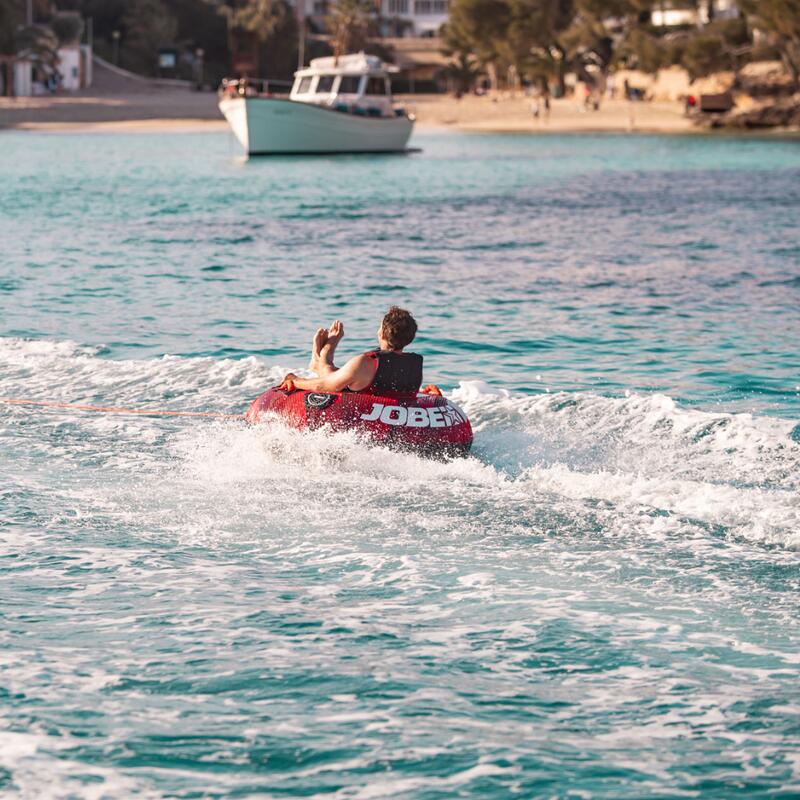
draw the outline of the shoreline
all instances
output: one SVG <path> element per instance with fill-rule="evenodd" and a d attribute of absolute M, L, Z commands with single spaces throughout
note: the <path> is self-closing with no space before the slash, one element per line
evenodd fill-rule
<path fill-rule="evenodd" d="M 606 100 L 597 111 L 583 109 L 571 98 L 553 100 L 550 115 L 533 116 L 534 100 L 523 97 L 489 97 L 465 96 L 459 99 L 449 95 L 404 95 L 397 98 L 416 118 L 415 130 L 424 132 L 449 131 L 464 133 L 546 135 L 559 134 L 716 135 L 796 138 L 800 131 L 788 128 L 747 130 L 726 128 L 715 129 L 697 124 L 684 115 L 682 103 L 668 101 L 632 102 L 616 99 Z M 0 98 L 0 130 L 52 133 L 203 133 L 230 130 L 216 106 L 216 94 L 161 89 L 129 94 L 86 94 L 67 96 L 24 98 Z"/>
<path fill-rule="evenodd" d="M 224 119 L 214 120 L 191 118 L 165 118 L 118 120 L 102 120 L 94 122 L 80 121 L 70 122 L 66 121 L 50 122 L 29 122 L 13 125 L 0 125 L 0 132 L 18 131 L 23 132 L 54 133 L 168 133 L 199 133 L 228 131 L 229 127 Z"/>

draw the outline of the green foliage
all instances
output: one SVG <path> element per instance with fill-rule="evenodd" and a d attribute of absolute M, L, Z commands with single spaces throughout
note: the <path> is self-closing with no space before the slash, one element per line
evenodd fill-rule
<path fill-rule="evenodd" d="M 273 78 L 290 78 L 297 64 L 298 24 L 294 9 L 284 0 L 169 0 L 174 5 L 179 4 L 190 8 L 197 5 L 213 9 L 218 19 L 225 22 L 224 40 L 227 44 L 229 32 L 242 31 L 256 34 L 260 44 L 260 73 Z M 203 44 L 207 53 L 221 54 L 222 36 L 217 35 L 215 46 L 206 39 Z M 230 59 L 226 49 L 225 60 Z M 193 29 L 190 23 L 186 29 Z"/>
<path fill-rule="evenodd" d="M 73 44 L 80 41 L 84 28 L 83 20 L 79 12 L 75 11 L 63 11 L 56 14 L 52 19 L 50 25 L 60 44 Z"/>
<path fill-rule="evenodd" d="M 154 74 L 157 66 L 157 55 L 159 47 L 174 44 L 177 32 L 177 22 L 162 0 L 128 0 L 126 12 L 122 20 L 124 35 L 122 42 L 123 65 L 136 71 Z"/>
<path fill-rule="evenodd" d="M 683 47 L 677 57 L 668 40 L 661 37 L 657 37 L 644 28 L 637 28 L 626 33 L 617 50 L 618 59 L 628 67 L 652 74 L 678 60 L 682 54 Z"/>
<path fill-rule="evenodd" d="M 587 81 L 594 81 L 593 75 L 606 72 L 620 57 L 619 47 L 628 32 L 638 29 L 648 19 L 651 0 L 453 0 L 446 38 L 446 49 L 452 53 L 472 53 L 490 73 L 500 71 L 506 66 L 513 66 L 519 74 L 534 80 L 543 77 L 553 77 L 563 86 L 564 75 L 569 69 L 577 72 Z M 652 42 L 641 37 L 629 39 L 626 52 L 630 53 L 639 41 L 650 46 L 641 59 L 648 63 L 661 61 Z"/>
<path fill-rule="evenodd" d="M 0 0 L 0 54 L 11 55 L 15 52 L 16 48 L 15 32 L 19 26 L 23 24 L 25 19 L 24 12 L 21 4 L 12 0 Z"/>
<path fill-rule="evenodd" d="M 57 59 L 58 40 L 49 26 L 40 24 L 33 25 L 20 27 L 16 30 L 14 52 L 30 57 L 39 62 L 46 70 L 54 71 Z"/>
<path fill-rule="evenodd" d="M 702 77 L 715 72 L 731 69 L 732 65 L 731 57 L 723 39 L 717 34 L 699 34 L 688 39 L 682 57 L 682 63 L 692 80 Z"/>
<path fill-rule="evenodd" d="M 510 0 L 512 15 L 508 31 L 511 56 L 519 73 L 532 79 L 555 78 L 561 81 L 568 64 L 567 51 L 568 47 L 565 38 L 575 16 L 575 0 L 556 0 L 552 2 L 542 2 L 538 0 Z"/>
<path fill-rule="evenodd" d="M 716 34 L 722 38 L 728 46 L 733 48 L 748 45 L 751 40 L 751 34 L 746 19 L 740 17 L 732 19 L 719 19 L 712 22 L 703 29 L 705 33 L 709 33 Z"/>
<path fill-rule="evenodd" d="M 121 30 L 123 18 L 128 4 L 127 0 L 82 0 L 79 9 L 85 18 L 92 18 L 93 32 L 95 39 L 111 41 L 113 30 Z"/>
<path fill-rule="evenodd" d="M 373 21 L 374 5 L 367 0 L 336 0 L 326 18 L 326 23 L 332 39 L 333 55 L 337 58 L 346 53 L 364 50 L 368 40 Z"/>
<path fill-rule="evenodd" d="M 261 73 L 269 77 L 286 79 L 291 78 L 297 66 L 298 42 L 298 24 L 297 19 L 291 8 L 284 4 L 284 11 L 277 26 L 273 28 L 271 36 L 262 43 L 261 64 Z"/>
<path fill-rule="evenodd" d="M 666 29 L 651 24 L 652 12 L 662 7 L 660 0 L 453 0 L 448 24 L 444 33 L 445 51 L 465 64 L 471 56 L 490 74 L 502 72 L 504 66 L 513 65 L 520 74 L 534 79 L 540 76 L 555 77 L 562 82 L 565 71 L 572 70 L 587 82 L 621 64 L 653 73 L 671 64 L 682 64 L 694 78 L 721 70 L 737 69 L 752 50 L 752 30 L 755 26 L 768 39 L 758 47 L 778 51 L 800 86 L 800 0 L 739 0 L 746 17 L 734 19 L 717 19 L 710 6 L 710 22 L 703 27 L 685 26 L 682 30 Z M 668 6 L 698 9 L 698 0 L 674 0 Z"/>
<path fill-rule="evenodd" d="M 483 65 L 500 62 L 507 46 L 507 31 L 512 18 L 512 13 L 509 3 L 504 0 L 456 0 L 451 4 L 449 27 L 452 38 L 460 43 L 460 49 L 469 48 Z"/>
<path fill-rule="evenodd" d="M 752 58 L 780 56 L 800 87 L 800 0 L 738 0 L 746 19 L 714 19 L 703 28 L 665 29 L 650 24 L 652 11 L 662 8 L 660 0 L 452 0 L 449 20 L 442 30 L 443 50 L 452 58 L 451 74 L 463 88 L 471 85 L 479 71 L 502 77 L 512 66 L 518 75 L 536 81 L 543 78 L 563 84 L 565 72 L 574 71 L 587 81 L 622 64 L 652 73 L 669 64 L 683 64 L 693 77 L 739 66 L 753 44 Z M 120 31 L 121 63 L 131 69 L 153 73 L 159 46 L 171 43 L 187 50 L 204 49 L 207 74 L 220 77 L 230 65 L 229 33 L 236 28 L 256 33 L 261 42 L 262 73 L 274 76 L 289 76 L 296 62 L 297 19 L 287 0 L 55 0 L 60 13 L 53 14 L 53 0 L 33 0 L 36 21 L 49 20 L 62 43 L 80 37 L 79 17 L 91 17 L 97 51 L 110 56 L 114 31 Z M 327 20 L 333 51 L 338 54 L 360 50 L 376 51 L 375 33 L 376 7 L 374 0 L 338 0 Z M 25 0 L 0 0 L 0 52 L 12 54 L 18 49 L 17 30 L 25 24 Z M 52 44 L 43 30 L 24 34 L 44 54 Z M 698 8 L 698 0 L 670 0 L 669 7 Z M 309 56 L 327 50 L 327 44 L 311 40 Z M 754 45 L 751 39 L 754 28 L 762 35 Z"/>
<path fill-rule="evenodd" d="M 480 73 L 480 67 L 476 59 L 469 54 L 463 53 L 452 53 L 454 59 L 445 71 L 445 75 L 454 82 L 457 91 L 464 93 L 470 90 L 474 85 Z"/>
<path fill-rule="evenodd" d="M 684 56 L 689 39 L 686 34 L 677 34 L 664 37 L 661 41 L 663 42 L 664 57 L 663 62 L 664 66 L 678 65 L 682 65 Z"/>
<path fill-rule="evenodd" d="M 167 0 L 167 5 L 175 17 L 178 26 L 177 39 L 179 46 L 193 52 L 200 48 L 204 50 L 204 78 L 214 84 L 230 72 L 230 56 L 228 46 L 227 21 L 212 5 L 202 0 Z"/>
<path fill-rule="evenodd" d="M 48 26 L 42 23 L 52 15 L 52 2 L 48 0 L 33 0 L 33 20 L 39 24 L 26 27 L 26 0 L 0 0 L 0 54 L 13 55 L 19 50 L 26 50 L 40 53 L 50 59 L 46 54 L 51 50 L 55 53 L 57 42 Z"/>
<path fill-rule="evenodd" d="M 720 71 L 732 70 L 736 71 L 749 48 L 750 34 L 746 21 L 742 19 L 718 19 L 708 24 L 702 29 L 684 36 L 680 46 L 672 49 L 672 60 L 668 63 L 676 63 L 684 66 L 692 80 Z"/>
<path fill-rule="evenodd" d="M 239 0 L 232 4 L 224 3 L 212 0 L 222 15 L 227 19 L 230 29 L 238 29 L 256 34 L 261 42 L 266 42 L 284 24 L 286 16 L 292 13 L 290 8 L 284 0 Z"/>
<path fill-rule="evenodd" d="M 461 66 L 462 75 L 466 76 L 478 65 L 489 73 L 495 84 L 497 75 L 503 73 L 511 65 L 521 77 L 555 77 L 562 80 L 567 60 L 560 38 L 570 25 L 575 13 L 574 0 L 453 0 L 450 7 L 450 18 L 444 32 L 445 52 L 454 57 Z"/>
<path fill-rule="evenodd" d="M 752 24 L 766 35 L 770 44 L 780 52 L 782 59 L 791 73 L 796 86 L 800 87 L 800 0 L 741 0 L 743 9 L 751 18 Z"/>
<path fill-rule="evenodd" d="M 18 42 L 20 31 L 26 24 L 26 0 L 0 0 L 0 54 L 14 55 L 19 47 Z M 34 21 L 44 18 L 49 16 L 49 0 L 33 0 Z M 29 39 L 33 34 L 21 34 Z"/>

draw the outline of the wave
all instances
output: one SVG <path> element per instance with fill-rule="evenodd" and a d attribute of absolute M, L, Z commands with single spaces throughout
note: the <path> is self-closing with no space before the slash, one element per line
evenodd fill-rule
<path fill-rule="evenodd" d="M 794 549 L 800 548 L 800 445 L 792 439 L 793 420 L 685 408 L 663 394 L 630 394 L 620 397 L 568 392 L 522 396 L 475 381 L 463 381 L 448 394 L 470 415 L 477 436 L 471 458 L 442 464 L 368 446 L 354 434 L 299 433 L 277 423 L 252 429 L 240 424 L 84 415 L 6 407 L 3 415 L 12 420 L 39 414 L 42 426 L 67 418 L 75 427 L 71 445 L 50 453 L 47 429 L 41 428 L 42 443 L 31 444 L 30 458 L 79 459 L 96 446 L 94 461 L 123 471 L 113 490 L 127 496 L 128 506 L 156 527 L 164 524 L 157 497 L 142 497 L 133 474 L 158 476 L 153 492 L 166 477 L 180 482 L 180 492 L 226 495 L 216 508 L 206 507 L 204 523 L 183 525 L 183 529 L 212 530 L 224 513 L 247 524 L 261 514 L 277 523 L 288 509 L 320 509 L 320 492 L 348 525 L 361 527 L 376 515 L 357 501 L 367 495 L 384 499 L 380 529 L 473 531 L 497 530 L 498 524 L 563 535 L 722 537 Z M 270 365 L 253 356 L 237 359 L 164 356 L 157 359 L 115 361 L 103 356 L 105 351 L 72 342 L 0 338 L 0 395 L 121 406 L 192 410 L 243 411 L 250 400 L 296 365 Z"/>
<path fill-rule="evenodd" d="M 687 409 L 662 394 L 615 397 L 578 393 L 562 393 L 520 397 L 476 383 L 462 383 L 452 396 L 476 422 L 476 441 L 483 458 L 525 482 L 530 482 L 564 497 L 591 502 L 604 501 L 631 510 L 687 518 L 751 540 L 800 548 L 800 505 L 796 502 L 800 484 L 800 445 L 791 438 L 794 422 L 777 418 Z"/>

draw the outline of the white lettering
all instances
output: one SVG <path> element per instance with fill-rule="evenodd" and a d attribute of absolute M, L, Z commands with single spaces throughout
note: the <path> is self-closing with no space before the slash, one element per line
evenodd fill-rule
<path fill-rule="evenodd" d="M 429 417 L 427 409 L 419 407 L 410 407 L 408 410 L 407 420 L 406 425 L 410 427 L 428 427 L 430 423 Z"/>
<path fill-rule="evenodd" d="M 456 407 L 448 404 L 448 405 L 440 408 L 446 426 L 449 427 L 463 423 L 465 421 L 463 416 Z"/>
<path fill-rule="evenodd" d="M 453 424 L 457 425 L 462 424 L 466 422 L 466 418 L 462 411 L 456 406 L 448 402 L 448 409 L 453 418 Z"/>
<path fill-rule="evenodd" d="M 401 426 L 406 424 L 407 418 L 407 408 L 400 406 L 385 406 L 380 415 L 380 420 L 385 423 L 390 425 Z"/>
<path fill-rule="evenodd" d="M 387 425 L 426 428 L 424 427 L 439 428 L 456 426 L 466 422 L 466 418 L 458 408 L 448 403 L 448 405 L 428 408 L 422 407 L 408 407 L 396 405 L 385 405 L 381 403 L 373 403 L 371 411 L 360 416 L 361 420 L 368 422 L 375 422 L 379 421 Z"/>
<path fill-rule="evenodd" d="M 430 420 L 430 427 L 435 428 L 446 427 L 447 423 L 443 418 L 440 408 L 436 407 L 428 408 L 428 412 Z"/>
<path fill-rule="evenodd" d="M 374 403 L 371 411 L 367 414 L 362 414 L 361 419 L 365 421 L 374 421 L 378 420 L 381 415 L 381 412 L 383 408 L 383 404 L 379 403 Z"/>

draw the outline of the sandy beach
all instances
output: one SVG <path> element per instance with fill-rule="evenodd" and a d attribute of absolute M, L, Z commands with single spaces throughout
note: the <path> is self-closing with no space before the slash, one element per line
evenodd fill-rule
<path fill-rule="evenodd" d="M 98 69 L 92 89 L 80 93 L 28 98 L 0 98 L 0 128 L 31 130 L 102 130 L 184 132 L 191 131 L 226 130 L 227 126 L 217 107 L 215 92 L 199 92 L 181 87 L 162 87 L 146 81 L 127 81 Z M 416 115 L 418 128 L 433 128 L 479 132 L 551 133 L 556 132 L 609 132 L 688 133 L 699 131 L 684 115 L 682 103 L 665 101 L 632 104 L 622 100 L 607 100 L 598 111 L 584 110 L 573 98 L 554 100 L 549 115 L 534 117 L 531 99 L 518 96 L 481 97 L 470 95 L 457 99 L 450 95 L 408 95 L 396 98 Z"/>
<path fill-rule="evenodd" d="M 550 115 L 534 117 L 530 100 L 522 97 L 491 98 L 470 96 L 459 99 L 443 95 L 411 95 L 397 98 L 412 110 L 420 128 L 457 130 L 479 132 L 549 133 L 554 132 L 595 132 L 689 133 L 700 131 L 683 114 L 682 104 L 669 102 L 631 103 L 619 100 L 606 101 L 598 112 L 583 110 L 572 99 L 554 100 Z M 155 90 L 149 93 L 22 98 L 18 99 L 0 98 L 0 128 L 32 130 L 110 130 L 179 132 L 226 129 L 227 125 L 216 107 L 216 95 L 185 90 Z"/>
<path fill-rule="evenodd" d="M 447 128 L 465 131 L 482 132 L 546 133 L 551 132 L 613 132 L 686 133 L 700 131 L 683 114 L 683 105 L 676 102 L 631 103 L 621 100 L 607 100 L 598 111 L 587 110 L 571 98 L 552 101 L 550 114 L 545 115 L 541 110 L 538 118 L 534 116 L 532 99 L 523 97 L 489 97 L 467 96 L 457 99 L 453 96 L 423 95 L 403 98 L 414 111 L 420 126 L 428 128 Z"/>

